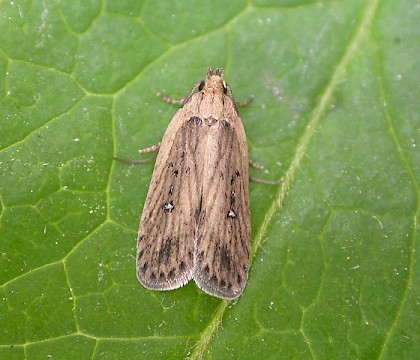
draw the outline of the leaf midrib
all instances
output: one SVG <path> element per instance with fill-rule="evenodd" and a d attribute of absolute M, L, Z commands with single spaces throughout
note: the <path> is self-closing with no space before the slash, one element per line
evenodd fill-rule
<path fill-rule="evenodd" d="M 326 111 L 333 97 L 333 95 L 345 73 L 347 67 L 351 59 L 358 49 L 359 45 L 363 39 L 369 32 L 369 27 L 373 20 L 378 8 L 380 0 L 372 0 L 366 6 L 360 24 L 346 49 L 338 63 L 317 104 L 312 113 L 305 131 L 301 137 L 289 167 L 284 176 L 284 180 L 277 195 L 268 210 L 253 242 L 253 247 L 252 252 L 254 257 L 261 246 L 266 235 L 270 224 L 277 209 L 281 207 L 287 194 L 291 187 L 295 175 L 299 168 L 302 159 L 305 154 L 309 144 L 315 133 L 322 116 Z M 197 342 L 196 346 L 189 359 L 201 359 L 207 350 L 211 341 L 215 333 L 219 328 L 226 310 L 230 301 L 224 300 L 217 309 L 213 317 Z M 305 342 L 310 347 L 310 340 Z M 315 353 L 310 348 L 311 353 Z"/>

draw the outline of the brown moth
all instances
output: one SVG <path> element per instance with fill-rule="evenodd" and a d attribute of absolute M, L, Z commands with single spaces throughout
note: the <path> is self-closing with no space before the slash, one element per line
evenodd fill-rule
<path fill-rule="evenodd" d="M 238 113 L 230 86 L 224 81 L 223 69 L 209 69 L 205 80 L 197 83 L 169 124 L 160 146 L 140 223 L 137 247 L 137 277 L 146 288 L 154 290 L 172 290 L 183 286 L 193 279 L 199 288 L 210 295 L 225 299 L 235 299 L 241 295 L 246 285 L 250 263 L 250 243 L 251 231 L 249 201 L 248 149 L 244 127 Z"/>

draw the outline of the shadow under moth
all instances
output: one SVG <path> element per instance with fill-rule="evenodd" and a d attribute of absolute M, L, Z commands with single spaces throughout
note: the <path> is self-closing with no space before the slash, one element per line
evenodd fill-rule
<path fill-rule="evenodd" d="M 193 279 L 200 289 L 213 296 L 225 299 L 235 299 L 241 295 L 246 285 L 250 263 L 250 245 L 251 231 L 249 201 L 248 151 L 245 131 L 236 106 L 230 86 L 224 80 L 223 69 L 209 69 L 205 80 L 197 83 L 185 99 L 175 100 L 162 97 L 165 101 L 182 105 L 171 121 L 159 145 L 142 151 L 147 152 L 159 149 L 138 232 L 136 266 L 138 279 L 146 288 L 154 290 L 172 290 L 183 286 Z"/>

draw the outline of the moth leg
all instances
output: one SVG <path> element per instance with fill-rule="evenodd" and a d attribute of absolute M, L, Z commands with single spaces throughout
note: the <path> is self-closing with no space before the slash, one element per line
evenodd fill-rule
<path fill-rule="evenodd" d="M 236 106 L 239 108 L 240 107 L 244 107 L 248 105 L 254 100 L 255 96 L 251 95 L 253 96 L 251 96 L 247 99 L 243 101 L 241 101 L 237 103 L 236 102 Z"/>
<path fill-rule="evenodd" d="M 157 93 L 157 96 L 161 98 L 160 99 L 168 103 L 178 105 L 182 105 L 184 103 L 185 99 L 183 98 L 179 99 L 169 98 L 160 93 Z"/>
<path fill-rule="evenodd" d="M 202 81 L 199 82 L 195 84 L 195 85 L 186 98 L 178 99 L 169 98 L 165 96 L 160 93 L 157 93 L 157 97 L 158 96 L 164 101 L 171 104 L 181 105 L 182 106 L 189 101 L 189 100 L 196 91 L 196 90 L 200 88 L 201 84 L 205 83 Z"/>
<path fill-rule="evenodd" d="M 247 99 L 247 100 L 236 103 L 236 101 L 235 101 L 231 87 L 227 84 L 226 83 L 226 88 L 228 96 L 230 97 L 234 104 L 236 109 L 240 107 L 243 107 L 247 105 L 252 102 L 252 100 L 256 97 L 252 96 Z"/>
<path fill-rule="evenodd" d="M 158 143 L 150 147 L 142 149 L 139 150 L 139 153 L 142 154 L 158 151 L 157 150 L 160 148 L 161 142 Z"/>
<path fill-rule="evenodd" d="M 138 160 L 124 159 L 119 158 L 115 157 L 113 159 L 124 163 L 133 164 L 142 164 L 147 163 L 153 160 L 156 156 L 154 156 L 147 159 Z M 139 150 L 139 152 L 140 154 L 144 154 L 154 152 L 156 151 L 160 148 L 161 142 L 158 143 L 150 147 Z"/>
<path fill-rule="evenodd" d="M 264 169 L 264 166 L 257 163 L 250 159 L 249 160 L 249 165 L 254 168 L 257 169 L 261 170 Z"/>
<path fill-rule="evenodd" d="M 266 184 L 271 185 L 279 185 L 280 183 L 281 182 L 268 180 L 263 179 L 250 177 L 250 181 L 252 181 Z M 263 170 L 264 168 L 265 167 L 257 163 L 250 159 L 249 160 L 249 166 L 259 170 Z"/>
<path fill-rule="evenodd" d="M 147 159 L 137 160 L 123 159 L 115 157 L 112 158 L 117 161 L 129 164 L 143 164 L 147 163 L 151 161 L 155 158 L 155 156 Z"/>
<path fill-rule="evenodd" d="M 250 177 L 250 181 L 258 182 L 261 183 L 269 185 L 279 185 L 282 184 L 278 181 L 272 181 L 258 178 Z"/>

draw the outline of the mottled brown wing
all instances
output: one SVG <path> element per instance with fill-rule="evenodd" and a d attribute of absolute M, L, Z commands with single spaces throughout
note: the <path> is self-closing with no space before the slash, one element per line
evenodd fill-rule
<path fill-rule="evenodd" d="M 161 144 L 143 212 L 140 223 L 137 248 L 137 276 L 140 282 L 147 288 L 155 290 L 169 290 L 178 288 L 184 285 L 192 278 L 193 268 L 194 239 L 196 219 L 196 213 L 200 200 L 199 192 L 201 188 L 198 184 L 201 176 L 198 172 L 195 157 L 195 150 L 199 141 L 195 128 L 200 125 L 193 119 L 181 125 L 177 124 L 178 119 L 183 119 L 182 108 L 181 113 L 177 114 L 166 132 Z"/>
<path fill-rule="evenodd" d="M 246 285 L 250 261 L 250 244 L 251 230 L 249 204 L 249 196 L 248 153 L 245 133 L 238 116 L 235 122 L 219 121 L 207 129 L 207 144 L 202 144 L 206 148 L 200 151 L 204 165 L 202 199 L 196 233 L 194 273 L 193 277 L 198 286 L 205 292 L 218 297 L 228 299 L 234 299 L 241 295 Z"/>

